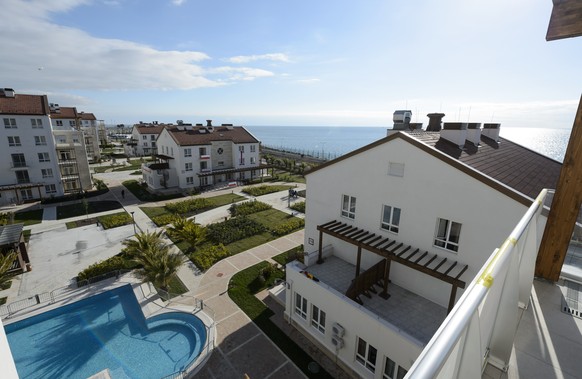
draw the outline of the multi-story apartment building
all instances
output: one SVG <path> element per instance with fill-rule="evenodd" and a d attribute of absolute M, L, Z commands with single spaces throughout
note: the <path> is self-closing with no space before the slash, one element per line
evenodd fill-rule
<path fill-rule="evenodd" d="M 126 143 L 124 148 L 127 155 L 136 157 L 151 156 L 156 155 L 158 151 L 157 144 L 157 139 L 162 131 L 167 127 L 172 127 L 174 124 L 159 124 L 158 122 L 148 123 L 141 122 L 133 126 L 132 130 L 131 139 Z"/>
<path fill-rule="evenodd" d="M 99 143 L 100 145 L 99 125 L 94 115 L 91 113 L 78 112 L 75 107 L 62 107 L 57 104 L 51 104 L 51 118 L 53 125 L 53 129 L 57 129 L 62 131 L 67 130 L 77 130 L 83 132 L 83 144 L 86 150 L 85 154 L 90 162 L 96 162 L 101 158 Z"/>
<path fill-rule="evenodd" d="M 560 163 L 499 137 L 499 124 L 446 123 L 441 131 L 440 118 L 434 131 L 411 130 L 391 131 L 385 138 L 317 167 L 306 176 L 309 193 L 307 200 L 304 263 L 294 262 L 287 265 L 285 315 L 289 322 L 310 339 L 354 377 L 383 379 L 403 377 L 451 310 L 469 281 L 475 276 L 496 247 L 501 245 L 542 188 L 555 188 L 561 167 Z"/>
<path fill-rule="evenodd" d="M 78 113 L 79 121 L 79 129 L 84 133 L 85 145 L 88 157 L 91 162 L 98 162 L 101 158 L 100 145 L 106 145 L 107 141 L 105 128 L 103 120 L 97 120 L 93 113 L 80 112 Z"/>
<path fill-rule="evenodd" d="M 0 128 L 0 142 L 3 147 L 0 151 L 0 204 L 10 204 L 56 196 L 61 196 L 65 194 L 61 178 L 54 138 L 52 133 L 49 102 L 46 95 L 36 95 L 16 94 L 14 90 L 5 88 L 0 91 L 0 117 L 2 121 Z"/>
<path fill-rule="evenodd" d="M 214 127 L 209 119 L 206 126 L 185 124 L 163 128 L 157 140 L 158 153 L 156 162 L 142 165 L 143 179 L 151 190 L 174 188 L 182 190 L 190 190 L 197 187 L 202 187 L 219 183 L 251 179 L 260 175 L 259 142 L 254 136 L 243 127 L 226 124 Z"/>

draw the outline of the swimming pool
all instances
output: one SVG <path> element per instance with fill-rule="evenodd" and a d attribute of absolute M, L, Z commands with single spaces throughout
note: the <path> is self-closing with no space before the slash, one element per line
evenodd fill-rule
<path fill-rule="evenodd" d="M 160 378 L 183 369 L 199 355 L 206 342 L 206 327 L 200 319 L 190 314 L 177 312 L 165 313 L 145 319 L 131 286 L 126 285 L 62 307 L 5 326 L 8 340 L 20 378 L 86 378 L 108 368 L 112 378 Z"/>

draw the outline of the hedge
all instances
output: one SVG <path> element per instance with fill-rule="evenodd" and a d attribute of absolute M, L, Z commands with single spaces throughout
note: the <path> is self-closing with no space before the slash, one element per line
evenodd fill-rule
<path fill-rule="evenodd" d="M 305 223 L 304 219 L 294 218 L 286 222 L 271 228 L 271 232 L 276 236 L 281 236 L 286 235 L 298 229 L 304 228 Z"/>
<path fill-rule="evenodd" d="M 210 246 L 204 249 L 199 250 L 191 255 L 191 259 L 197 267 L 204 271 L 213 266 L 217 262 L 225 258 L 229 255 L 228 251 L 224 245 L 222 243 Z"/>
<path fill-rule="evenodd" d="M 125 212 L 121 212 L 123 213 L 119 213 L 108 215 L 97 217 L 102 226 L 106 229 L 114 228 L 132 223 L 132 217 Z"/>
<path fill-rule="evenodd" d="M 207 238 L 216 243 L 230 244 L 231 243 L 266 231 L 265 227 L 259 223 L 244 216 L 233 218 L 226 221 L 209 225 L 207 227 Z"/>
<path fill-rule="evenodd" d="M 169 212 L 183 215 L 186 214 L 198 212 L 206 208 L 208 208 L 213 205 L 208 199 L 204 198 L 197 198 L 183 201 L 166 204 L 165 207 Z"/>
<path fill-rule="evenodd" d="M 251 214 L 270 209 L 273 207 L 268 204 L 258 201 L 248 201 L 238 204 L 233 204 L 229 209 L 229 211 L 232 216 L 243 216 Z"/>
<path fill-rule="evenodd" d="M 78 274 L 77 281 L 81 281 L 98 276 L 111 272 L 122 269 L 133 269 L 139 266 L 133 261 L 129 259 L 121 253 L 108 259 L 91 265 L 86 269 L 82 271 Z"/>
<path fill-rule="evenodd" d="M 305 213 L 305 209 L 306 203 L 305 201 L 300 201 L 302 202 L 297 202 L 291 205 L 290 208 L 296 211 L 303 213 Z"/>
<path fill-rule="evenodd" d="M 154 223 L 159 227 L 161 227 L 174 222 L 177 216 L 172 214 L 163 214 L 159 216 L 155 216 L 151 218 Z"/>
<path fill-rule="evenodd" d="M 287 190 L 292 187 L 285 185 L 260 185 L 262 186 L 250 187 L 243 187 L 242 192 L 246 193 L 252 196 L 259 196 L 280 191 Z"/>

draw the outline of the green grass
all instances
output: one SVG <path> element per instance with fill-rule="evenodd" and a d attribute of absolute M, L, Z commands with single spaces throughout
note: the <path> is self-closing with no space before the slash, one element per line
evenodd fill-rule
<path fill-rule="evenodd" d="M 57 207 L 57 218 L 58 220 L 90 214 L 118 209 L 122 207 L 120 203 L 116 201 L 96 201 L 92 202 L 87 202 L 88 208 L 86 211 L 84 203 L 78 203 L 65 205 Z"/>
<path fill-rule="evenodd" d="M 257 299 L 254 295 L 263 289 L 268 288 L 277 278 L 284 278 L 284 274 L 279 270 L 274 270 L 272 275 L 263 284 L 258 278 L 261 271 L 270 264 L 266 262 L 261 262 L 234 275 L 229 284 L 229 288 L 228 292 L 230 297 L 249 317 L 299 368 L 304 374 L 310 378 L 333 378 L 322 367 L 318 373 L 313 373 L 308 370 L 308 364 L 314 360 L 308 354 L 273 323 L 269 318 L 275 314 L 264 303 Z"/>
<path fill-rule="evenodd" d="M 6 303 L 7 299 L 7 297 L 3 297 L 1 298 L 0 299 L 0 305 L 2 305 Z"/>
<path fill-rule="evenodd" d="M 276 192 L 287 190 L 293 187 L 292 186 L 286 185 L 259 185 L 261 186 L 249 187 L 244 187 L 242 192 L 246 193 L 252 196 L 259 196 Z"/>
<path fill-rule="evenodd" d="M 300 245 L 273 257 L 271 258 L 275 261 L 281 265 L 284 266 L 289 262 L 295 259 L 295 258 L 298 254 L 302 255 L 303 253 L 303 245 Z"/>
<path fill-rule="evenodd" d="M 140 211 L 141 210 L 151 219 L 154 217 L 170 213 L 165 209 L 166 208 L 162 206 L 160 207 L 140 207 Z"/>
<path fill-rule="evenodd" d="M 28 242 L 30 238 L 31 234 L 31 230 L 23 230 L 23 235 L 25 239 L 25 242 Z"/>
<path fill-rule="evenodd" d="M 14 223 L 24 223 L 24 226 L 38 224 L 42 222 L 43 213 L 43 209 L 39 209 L 35 210 L 18 212 L 14 214 Z"/>
<path fill-rule="evenodd" d="M 290 209 L 303 213 L 305 213 L 305 209 L 306 203 L 305 201 L 300 201 L 302 202 L 296 202 L 292 204 L 291 203 Z"/>
<path fill-rule="evenodd" d="M 141 201 L 146 201 L 153 202 L 174 199 L 184 197 L 181 193 L 164 195 L 158 195 L 152 194 L 147 191 L 146 187 L 140 185 L 137 180 L 129 180 L 121 183 L 130 191 Z"/>
<path fill-rule="evenodd" d="M 0 290 L 5 290 L 10 288 L 12 284 L 12 280 L 9 280 L 5 282 L 1 285 L 0 286 Z"/>

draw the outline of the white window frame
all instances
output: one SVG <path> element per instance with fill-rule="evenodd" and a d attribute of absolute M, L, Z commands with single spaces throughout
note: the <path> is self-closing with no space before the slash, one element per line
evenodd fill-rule
<path fill-rule="evenodd" d="M 186 184 L 189 185 L 193 185 L 194 183 L 194 179 L 191 175 L 190 177 L 186 177 Z"/>
<path fill-rule="evenodd" d="M 32 191 L 32 189 L 21 189 L 20 192 L 20 194 L 22 198 L 22 200 L 30 200 L 34 198 Z"/>
<path fill-rule="evenodd" d="M 14 147 L 21 146 L 21 143 L 20 136 L 8 136 L 8 142 L 9 146 Z"/>
<path fill-rule="evenodd" d="M 256 145 L 250 145 L 250 152 L 252 153 L 256 152 Z"/>
<path fill-rule="evenodd" d="M 381 229 L 397 234 L 398 234 L 399 230 L 399 226 L 402 213 L 400 208 L 384 204 L 382 208 L 382 212 Z M 388 214 L 386 213 L 388 209 Z"/>
<path fill-rule="evenodd" d="M 50 156 L 48 152 L 40 152 L 42 153 L 38 153 L 38 156 L 39 162 L 50 162 Z"/>
<path fill-rule="evenodd" d="M 325 312 L 321 310 L 322 309 L 312 303 L 311 325 L 314 328 L 320 332 L 320 333 L 325 334 L 326 314 Z"/>
<path fill-rule="evenodd" d="M 251 166 L 252 164 L 256 164 L 256 158 L 254 157 L 250 157 L 250 162 Z"/>
<path fill-rule="evenodd" d="M 185 148 L 184 151 L 184 157 L 192 157 L 192 149 L 190 148 Z"/>
<path fill-rule="evenodd" d="M 239 165 L 245 165 L 245 159 L 246 158 L 242 157 L 240 159 Z"/>
<path fill-rule="evenodd" d="M 436 228 L 435 231 L 434 246 L 451 252 L 457 253 L 458 251 L 460 240 L 460 235 L 462 227 L 462 224 L 457 222 L 442 218 L 437 218 Z M 458 225 L 457 241 L 451 240 L 451 231 L 457 227 Z M 445 230 L 441 232 L 442 228 Z M 441 227 L 442 223 L 444 225 Z"/>
<path fill-rule="evenodd" d="M 244 145 L 239 145 L 239 152 L 244 153 L 245 149 Z"/>
<path fill-rule="evenodd" d="M 3 118 L 4 125 L 5 129 L 15 129 L 17 128 L 16 119 L 14 118 Z"/>
<path fill-rule="evenodd" d="M 45 185 L 45 193 L 48 194 L 53 194 L 57 193 L 56 185 L 54 184 L 47 184 L 49 185 Z"/>
<path fill-rule="evenodd" d="M 36 119 L 32 118 L 31 121 L 32 128 L 36 128 L 38 129 L 43 128 L 42 119 Z"/>
<path fill-rule="evenodd" d="M 295 293 L 295 313 L 299 316 L 305 320 L 307 320 L 307 299 L 303 297 L 303 296 L 296 292 Z"/>
<path fill-rule="evenodd" d="M 356 205 L 356 197 L 348 195 L 343 194 L 342 196 L 341 215 L 342 217 L 351 219 L 355 219 Z"/>
<path fill-rule="evenodd" d="M 76 125 L 75 121 L 73 120 L 69 120 L 69 126 L 71 127 L 75 127 Z"/>
<path fill-rule="evenodd" d="M 147 135 L 142 135 L 142 140 L 147 140 Z"/>
<path fill-rule="evenodd" d="M 200 161 L 199 163 L 200 169 L 201 171 L 209 169 L 208 168 L 208 162 L 206 161 Z"/>
<path fill-rule="evenodd" d="M 185 171 L 193 171 L 193 166 L 192 162 L 186 162 L 185 165 Z"/>
<path fill-rule="evenodd" d="M 43 146 L 47 145 L 46 136 L 34 136 L 35 144 L 37 146 Z"/>
<path fill-rule="evenodd" d="M 43 178 L 53 178 L 54 176 L 52 169 L 53 168 L 48 168 L 44 169 L 41 169 L 41 173 Z"/>
<path fill-rule="evenodd" d="M 378 356 L 378 350 L 370 344 L 360 337 L 358 337 L 356 347 L 356 361 L 359 363 L 371 372 L 375 374 L 376 363 Z M 362 345 L 364 348 L 362 353 L 360 348 Z M 371 361 L 373 355 L 374 361 Z M 364 343 L 361 345 L 360 342 Z"/>

